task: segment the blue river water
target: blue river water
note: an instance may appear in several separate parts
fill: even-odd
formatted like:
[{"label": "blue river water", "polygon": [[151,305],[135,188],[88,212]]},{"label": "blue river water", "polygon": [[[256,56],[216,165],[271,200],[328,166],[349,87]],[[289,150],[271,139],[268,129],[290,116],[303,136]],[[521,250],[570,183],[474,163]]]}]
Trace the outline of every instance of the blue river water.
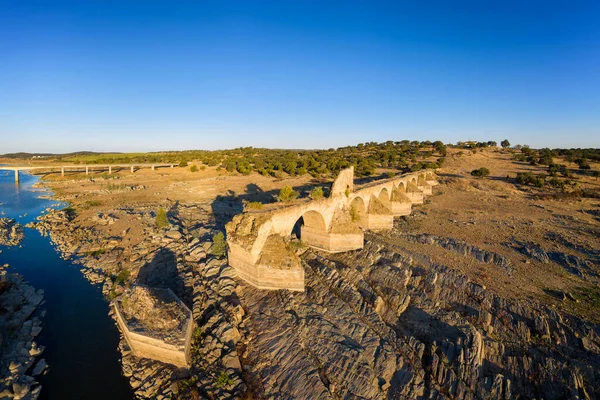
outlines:
[{"label": "blue river water", "polygon": [[[89,283],[79,271],[79,266],[60,258],[47,237],[43,237],[37,230],[25,228],[25,237],[21,246],[9,247],[1,246],[0,265],[10,263],[10,271],[19,273],[37,289],[43,289],[45,303],[39,308],[47,310],[42,320],[42,331],[36,341],[46,348],[41,356],[48,362],[49,369],[45,375],[39,378],[42,388],[40,399],[132,399],[133,395],[126,378],[122,376],[118,353],[119,333],[109,314],[109,307],[99,288]],[[38,198],[49,193],[32,188],[39,178],[21,173],[19,185],[15,184],[13,172],[0,171],[0,214],[16,219],[24,225],[36,219],[45,208],[56,205],[56,201]]]}]

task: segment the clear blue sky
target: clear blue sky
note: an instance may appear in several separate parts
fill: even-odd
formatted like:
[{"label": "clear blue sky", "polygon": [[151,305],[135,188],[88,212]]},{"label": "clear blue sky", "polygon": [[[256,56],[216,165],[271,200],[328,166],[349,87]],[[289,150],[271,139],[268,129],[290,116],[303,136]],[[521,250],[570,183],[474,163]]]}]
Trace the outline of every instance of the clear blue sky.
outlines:
[{"label": "clear blue sky", "polygon": [[19,151],[138,151],[176,149],[213,149],[243,146],[293,148],[327,148],[369,141],[402,140],[508,140],[538,147],[600,147],[600,2],[575,0],[429,1],[220,1],[121,1],[102,0],[50,1],[0,0],[0,153]]}]

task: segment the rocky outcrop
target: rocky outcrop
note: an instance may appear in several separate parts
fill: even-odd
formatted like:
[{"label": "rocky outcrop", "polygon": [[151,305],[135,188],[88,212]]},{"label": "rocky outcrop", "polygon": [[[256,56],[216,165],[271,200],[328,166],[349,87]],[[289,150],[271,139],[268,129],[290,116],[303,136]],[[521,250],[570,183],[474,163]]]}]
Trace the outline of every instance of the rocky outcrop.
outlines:
[{"label": "rocky outcrop", "polygon": [[307,280],[306,293],[277,292],[271,293],[247,287],[240,291],[240,299],[246,312],[244,323],[249,332],[245,337],[243,361],[247,382],[255,397],[278,398],[448,398],[465,399],[488,398],[508,399],[517,397],[558,399],[563,398],[594,398],[599,396],[598,326],[557,312],[531,301],[523,302],[510,301],[496,295],[457,272],[396,247],[382,236],[369,233],[364,250],[346,254],[321,256],[309,251],[303,257]]},{"label": "rocky outcrop", "polygon": [[593,267],[592,261],[582,258],[578,256],[559,251],[545,251],[542,247],[531,242],[524,242],[513,239],[512,243],[507,245],[512,247],[532,260],[542,263],[547,263],[554,262],[562,267],[568,272],[584,279],[586,276],[599,277]]},{"label": "rocky outcrop", "polygon": [[22,224],[16,223],[16,219],[5,217],[0,219],[0,245],[9,246],[14,246],[19,245],[24,236]]},{"label": "rocky outcrop", "polygon": [[472,257],[481,262],[492,264],[502,267],[509,275],[512,270],[512,266],[510,260],[503,256],[494,252],[489,251],[470,245],[466,242],[450,238],[446,238],[428,234],[422,234],[414,235],[408,234],[403,236],[407,238],[407,239],[421,244],[436,245],[461,255]]},{"label": "rocky outcrop", "polygon": [[37,345],[34,338],[41,332],[41,321],[34,313],[43,300],[43,294],[42,290],[37,291],[31,286],[24,282],[23,278],[16,274],[6,273],[6,265],[0,268],[0,399],[36,399],[41,391],[41,387],[35,378],[44,373],[47,368],[44,359],[38,359],[44,348]]}]

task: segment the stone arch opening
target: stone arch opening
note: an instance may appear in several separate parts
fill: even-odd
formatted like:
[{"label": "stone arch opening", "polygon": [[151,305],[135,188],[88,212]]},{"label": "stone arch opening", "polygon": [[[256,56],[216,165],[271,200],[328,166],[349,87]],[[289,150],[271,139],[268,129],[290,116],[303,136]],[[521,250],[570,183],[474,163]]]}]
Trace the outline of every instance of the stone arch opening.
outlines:
[{"label": "stone arch opening", "polygon": [[314,232],[318,232],[324,234],[327,232],[326,225],[324,218],[319,212],[310,210],[312,211],[308,211],[298,218],[295,223],[290,234],[291,238],[296,238],[302,240],[302,232],[308,230]]},{"label": "stone arch opening", "polygon": [[417,184],[417,179],[413,177],[412,177],[410,181],[412,184],[416,186]]},{"label": "stone arch opening", "polygon": [[355,197],[352,201],[350,205],[350,215],[353,222],[357,222],[359,223],[365,219],[366,213],[366,206],[364,200],[360,197]]},{"label": "stone arch opening", "polygon": [[399,183],[397,187],[397,188],[401,193],[405,193],[406,191],[406,186],[404,182],[399,182]]},{"label": "stone arch opening", "polygon": [[388,188],[383,188],[380,192],[378,199],[389,209],[391,209],[391,193],[386,189]]}]

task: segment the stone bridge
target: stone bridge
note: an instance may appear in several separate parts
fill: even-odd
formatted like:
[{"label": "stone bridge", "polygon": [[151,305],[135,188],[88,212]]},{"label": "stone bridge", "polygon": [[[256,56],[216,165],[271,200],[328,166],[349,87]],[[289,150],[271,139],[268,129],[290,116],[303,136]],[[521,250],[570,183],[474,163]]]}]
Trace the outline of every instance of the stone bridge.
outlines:
[{"label": "stone bridge", "polygon": [[229,264],[237,271],[239,277],[261,289],[286,289],[304,291],[304,270],[289,238],[295,236],[300,238],[303,244],[323,251],[338,252],[361,249],[364,241],[363,229],[378,230],[392,229],[394,216],[410,215],[412,204],[423,204],[423,197],[432,193],[432,187],[437,184],[433,170],[425,170],[374,182],[358,187],[354,186],[354,171],[352,167],[341,171],[333,184],[329,197],[316,200],[306,199],[274,208],[267,207],[263,210],[248,210],[238,215],[226,226]]}]

